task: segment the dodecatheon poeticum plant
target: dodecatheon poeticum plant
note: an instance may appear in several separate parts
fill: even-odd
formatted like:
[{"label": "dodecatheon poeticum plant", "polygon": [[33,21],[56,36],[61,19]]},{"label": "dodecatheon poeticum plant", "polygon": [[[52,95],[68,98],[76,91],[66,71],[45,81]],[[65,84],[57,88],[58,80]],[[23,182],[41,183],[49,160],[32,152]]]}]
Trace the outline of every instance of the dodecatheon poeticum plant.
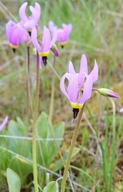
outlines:
[{"label": "dodecatheon poeticum plant", "polygon": [[57,37],[57,33],[55,32],[54,31],[54,35],[51,40],[51,35],[49,30],[48,28],[44,26],[42,37],[42,40],[39,39],[38,41],[37,36],[37,32],[36,28],[34,28],[32,29],[31,38],[33,46],[35,47],[40,57],[42,57],[42,59],[45,66],[47,63],[47,58],[50,52],[50,50],[56,41]]},{"label": "dodecatheon poeticum plant", "polygon": [[31,32],[34,27],[38,28],[38,22],[41,14],[41,10],[40,5],[36,2],[34,7],[32,6],[29,7],[32,14],[28,17],[27,18],[26,12],[26,8],[28,4],[26,1],[25,3],[23,3],[19,10],[19,15],[21,19],[20,24],[21,22],[21,24],[29,33],[31,36]]},{"label": "dodecatheon poeticum plant", "polygon": [[[69,72],[64,74],[62,78],[61,79],[60,84],[60,88],[63,93],[67,98],[70,102],[71,107],[72,105],[73,111],[73,117],[76,118],[80,108],[82,108],[84,103],[89,99],[90,99],[92,92],[93,84],[98,78],[98,66],[95,59],[95,62],[94,67],[90,74],[88,76],[88,71],[87,60],[85,55],[82,55],[80,63],[80,69],[79,73],[76,73],[72,63],[70,60],[69,65]],[[65,83],[65,79],[69,80],[68,81],[68,86],[66,91]]]},{"label": "dodecatheon poeticum plant", "polygon": [[10,44],[10,46],[13,50],[15,53],[15,51],[18,47],[18,46],[22,40],[22,42],[27,42],[28,38],[28,34],[26,30],[26,29],[23,28],[20,23],[17,23],[17,24],[11,20],[6,24],[6,35]]},{"label": "dodecatheon poeticum plant", "polygon": [[66,24],[62,24],[62,28],[59,28],[56,26],[55,25],[51,20],[49,23],[49,28],[52,33],[54,27],[56,27],[57,31],[57,43],[63,48],[66,44],[69,38],[69,36],[71,32],[72,28],[72,24],[67,24],[69,25]]},{"label": "dodecatheon poeticum plant", "polygon": [[8,121],[8,115],[4,120],[3,122],[0,126],[0,132],[2,130]]}]

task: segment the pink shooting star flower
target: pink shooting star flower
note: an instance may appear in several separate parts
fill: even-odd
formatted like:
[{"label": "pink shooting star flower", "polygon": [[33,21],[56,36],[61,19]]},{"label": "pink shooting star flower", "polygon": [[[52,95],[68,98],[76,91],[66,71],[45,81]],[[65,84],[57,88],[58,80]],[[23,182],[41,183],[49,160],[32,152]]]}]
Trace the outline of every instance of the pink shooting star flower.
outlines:
[{"label": "pink shooting star flower", "polygon": [[8,115],[4,120],[3,122],[0,126],[0,132],[2,130],[8,121]]},{"label": "pink shooting star flower", "polygon": [[13,50],[15,53],[15,51],[18,47],[19,44],[22,40],[22,42],[26,42],[28,37],[28,33],[27,32],[20,24],[21,23],[17,23],[17,24],[11,20],[6,24],[6,35],[10,44],[10,46]]},{"label": "pink shooting star flower", "polygon": [[62,28],[58,29],[57,32],[57,41],[59,45],[63,48],[66,44],[69,38],[69,36],[71,32],[72,28],[72,24],[67,24],[69,25],[65,24],[62,24]]},{"label": "pink shooting star flower", "polygon": [[[95,60],[94,68],[88,76],[88,73],[87,60],[85,55],[82,55],[80,65],[80,69],[79,73],[76,73],[72,63],[70,60],[69,65],[69,72],[64,74],[62,78],[61,79],[60,84],[60,88],[63,93],[67,98],[70,102],[71,107],[72,105],[74,116],[74,118],[76,118],[80,108],[82,108],[83,104],[89,99],[90,99],[92,92],[93,84],[98,78],[98,66]],[[69,80],[68,81],[68,86],[66,91],[65,84],[65,79]]]},{"label": "pink shooting star flower", "polygon": [[23,3],[19,10],[19,15],[21,19],[21,24],[29,33],[31,36],[31,32],[34,27],[38,28],[36,27],[38,27],[38,22],[41,14],[41,10],[40,5],[36,2],[34,7],[32,6],[29,7],[32,14],[30,15],[32,16],[27,17],[26,12],[26,8],[28,4],[26,1],[25,3]]},{"label": "pink shooting star flower", "polygon": [[69,38],[69,36],[71,32],[72,28],[72,24],[67,24],[69,25],[65,24],[62,24],[62,28],[59,28],[56,26],[55,25],[51,20],[49,23],[49,29],[51,32],[52,34],[55,27],[57,31],[57,43],[63,48],[66,44]]},{"label": "pink shooting star flower", "polygon": [[51,41],[51,37],[50,32],[48,28],[44,26],[44,28],[42,36],[42,41],[39,41],[38,43],[37,36],[37,32],[36,28],[33,28],[32,30],[31,37],[32,43],[38,52],[39,56],[43,58],[42,59],[45,66],[47,63],[47,58],[50,52],[50,50],[54,44],[56,40],[57,36],[56,32],[55,34],[54,32],[54,36],[53,36]]}]

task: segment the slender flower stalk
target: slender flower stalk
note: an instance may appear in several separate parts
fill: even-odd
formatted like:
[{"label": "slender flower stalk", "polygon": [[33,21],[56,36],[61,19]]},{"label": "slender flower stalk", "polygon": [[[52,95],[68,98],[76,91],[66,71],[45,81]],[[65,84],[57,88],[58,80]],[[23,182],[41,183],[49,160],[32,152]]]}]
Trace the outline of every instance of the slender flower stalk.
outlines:
[{"label": "slender flower stalk", "polygon": [[34,111],[33,124],[33,128],[32,132],[33,138],[32,143],[32,147],[33,163],[33,168],[34,184],[35,192],[38,192],[38,188],[37,173],[37,169],[36,154],[36,125],[38,112],[39,96],[39,88],[40,84],[39,73],[39,56],[37,52],[37,70],[36,83],[36,87],[35,100]]},{"label": "slender flower stalk", "polygon": [[[27,46],[27,56],[26,71],[26,126],[25,137],[29,136],[28,135],[29,123],[29,78],[30,64],[30,48],[31,47]],[[26,140],[24,140],[22,144],[22,155],[25,147]]]},{"label": "slender flower stalk", "polygon": [[[55,85],[55,76],[54,72],[52,76],[52,80],[51,93],[50,106],[49,116],[49,120],[52,121],[53,111],[54,106],[53,108],[54,105],[54,99]],[[53,67],[55,70],[55,64],[56,58],[54,54],[53,63]]]},{"label": "slender flower stalk", "polygon": [[27,120],[26,123],[27,121],[26,126],[26,137],[28,135],[29,121],[29,81],[30,77],[29,79],[30,75],[30,48],[31,47],[27,46],[27,61],[26,76],[26,116]]},{"label": "slender flower stalk", "polygon": [[66,181],[69,167],[73,151],[75,144],[79,129],[81,121],[82,116],[84,109],[85,104],[84,102],[83,106],[80,111],[78,115],[77,123],[75,127],[75,129],[71,143],[71,144],[68,155],[65,168],[64,171],[63,178],[61,186],[61,192],[64,192],[65,190]]},{"label": "slender flower stalk", "polygon": [[109,169],[110,178],[109,176],[108,188],[108,191],[111,191],[112,187],[113,176],[114,168],[115,159],[116,149],[116,107],[114,102],[112,98],[109,98],[111,102],[113,110],[113,114],[112,127],[112,152],[111,156],[112,154],[111,158],[112,156]]}]

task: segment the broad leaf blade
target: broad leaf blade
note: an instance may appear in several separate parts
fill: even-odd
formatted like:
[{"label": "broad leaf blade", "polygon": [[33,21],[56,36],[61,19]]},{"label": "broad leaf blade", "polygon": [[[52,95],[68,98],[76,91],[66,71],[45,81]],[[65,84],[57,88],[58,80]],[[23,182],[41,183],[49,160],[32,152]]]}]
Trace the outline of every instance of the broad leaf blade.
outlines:
[{"label": "broad leaf blade", "polygon": [[54,181],[50,182],[44,189],[43,192],[58,192],[58,183]]},{"label": "broad leaf blade", "polygon": [[7,171],[7,180],[9,188],[9,192],[20,192],[21,186],[21,182],[19,176],[16,174],[18,173],[16,173],[12,170],[8,168]]}]

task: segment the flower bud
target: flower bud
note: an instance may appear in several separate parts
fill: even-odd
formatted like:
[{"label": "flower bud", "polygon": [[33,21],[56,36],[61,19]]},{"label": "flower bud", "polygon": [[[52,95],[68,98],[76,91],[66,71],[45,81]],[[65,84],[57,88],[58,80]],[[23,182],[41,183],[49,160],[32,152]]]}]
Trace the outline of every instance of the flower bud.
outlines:
[{"label": "flower bud", "polygon": [[52,51],[57,58],[59,56],[59,54],[56,44],[53,44],[53,46],[51,48]]},{"label": "flower bud", "polygon": [[114,98],[119,98],[119,96],[114,92],[113,91],[106,88],[101,88],[97,89],[97,90],[101,95]]}]

